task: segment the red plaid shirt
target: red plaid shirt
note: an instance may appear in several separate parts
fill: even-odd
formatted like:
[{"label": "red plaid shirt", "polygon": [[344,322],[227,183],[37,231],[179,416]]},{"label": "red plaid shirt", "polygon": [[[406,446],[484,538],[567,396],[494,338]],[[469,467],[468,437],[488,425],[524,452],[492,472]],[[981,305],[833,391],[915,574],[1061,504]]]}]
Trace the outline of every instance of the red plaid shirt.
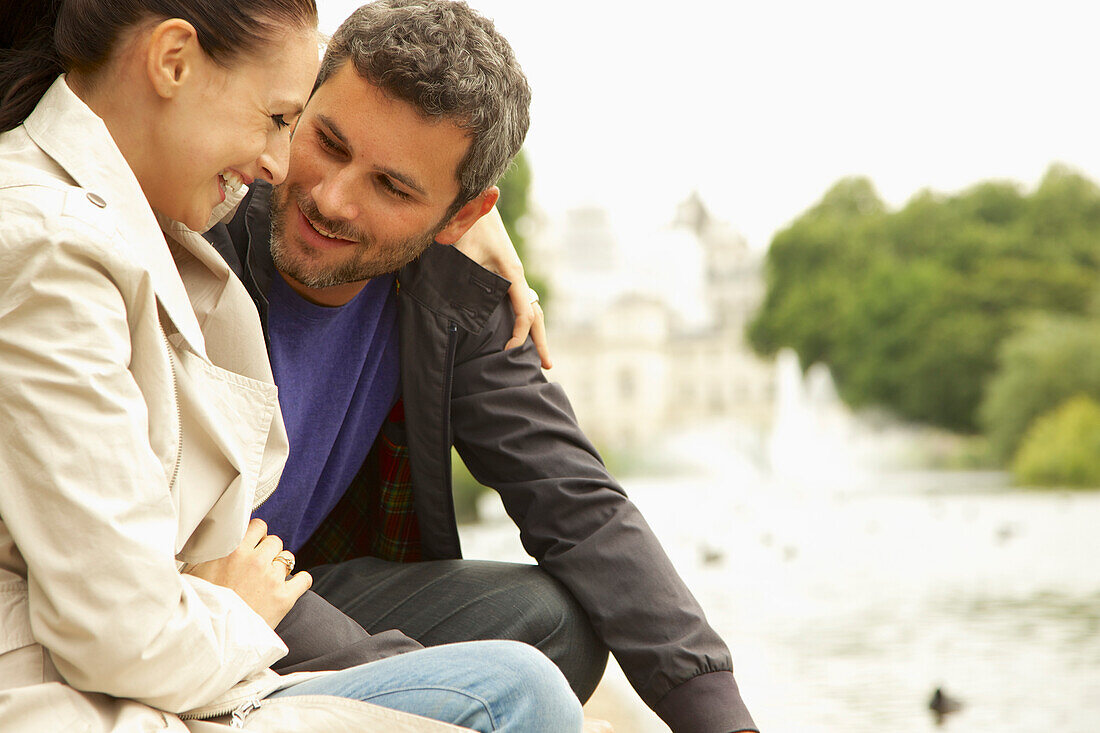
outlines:
[{"label": "red plaid shirt", "polygon": [[[401,562],[412,562],[421,560],[420,531],[413,503],[408,446],[392,442],[387,436],[384,424],[366,461],[343,497],[296,555],[298,565],[304,568],[366,556]],[[387,418],[387,423],[404,423],[404,403],[399,399]]]}]

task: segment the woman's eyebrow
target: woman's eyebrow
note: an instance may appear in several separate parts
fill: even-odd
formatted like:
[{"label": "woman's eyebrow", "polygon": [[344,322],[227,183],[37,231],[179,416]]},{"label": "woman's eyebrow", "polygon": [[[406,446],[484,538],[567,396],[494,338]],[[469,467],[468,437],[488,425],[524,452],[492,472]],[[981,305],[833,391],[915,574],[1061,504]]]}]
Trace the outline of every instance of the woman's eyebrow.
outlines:
[{"label": "woman's eyebrow", "polygon": [[286,109],[290,111],[284,112],[281,114],[299,115],[305,107],[301,100],[279,99],[273,102],[270,106],[271,109]]}]

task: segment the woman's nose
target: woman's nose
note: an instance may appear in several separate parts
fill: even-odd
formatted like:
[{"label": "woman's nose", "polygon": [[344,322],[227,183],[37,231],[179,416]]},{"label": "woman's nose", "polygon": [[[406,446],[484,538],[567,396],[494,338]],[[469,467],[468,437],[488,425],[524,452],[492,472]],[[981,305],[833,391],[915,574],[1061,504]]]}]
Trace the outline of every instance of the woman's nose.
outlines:
[{"label": "woman's nose", "polygon": [[267,147],[257,160],[260,171],[259,176],[274,184],[282,183],[286,177],[289,164],[290,144],[289,134],[281,133],[270,139]]}]

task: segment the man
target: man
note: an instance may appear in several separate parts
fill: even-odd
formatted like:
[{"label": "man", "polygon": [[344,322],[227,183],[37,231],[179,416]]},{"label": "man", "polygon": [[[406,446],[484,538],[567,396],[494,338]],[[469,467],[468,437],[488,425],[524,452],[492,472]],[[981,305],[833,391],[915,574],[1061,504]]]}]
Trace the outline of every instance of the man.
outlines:
[{"label": "man", "polygon": [[[252,292],[267,330],[272,363],[291,442],[291,455],[278,492],[256,513],[315,576],[314,589],[372,633],[397,628],[424,645],[478,638],[514,638],[537,645],[560,666],[583,702],[600,680],[609,647],[644,700],[676,731],[719,733],[756,729],[733,681],[730,654],[677,574],[645,522],[579,429],[563,391],[544,379],[533,344],[505,350],[513,319],[504,295],[508,282],[473,263],[451,245],[495,205],[494,184],[521,146],[528,123],[529,88],[507,42],[467,6],[442,0],[391,0],[363,6],[342,25],[329,45],[314,92],[295,129],[287,181],[273,191],[257,185],[230,224],[209,235]],[[497,490],[538,567],[462,561],[451,493],[450,452],[453,443],[477,480]]]}]

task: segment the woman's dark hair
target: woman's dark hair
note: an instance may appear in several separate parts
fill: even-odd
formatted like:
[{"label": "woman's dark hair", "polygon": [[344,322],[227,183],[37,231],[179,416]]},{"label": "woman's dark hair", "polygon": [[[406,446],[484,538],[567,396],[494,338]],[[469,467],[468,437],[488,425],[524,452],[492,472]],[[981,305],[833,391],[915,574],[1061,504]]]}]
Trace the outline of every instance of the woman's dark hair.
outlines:
[{"label": "woman's dark hair", "polygon": [[108,60],[123,31],[147,20],[181,18],[195,26],[199,43],[207,55],[217,63],[227,66],[239,56],[258,50],[278,33],[289,28],[313,26],[317,23],[316,0],[19,0],[6,2],[0,8],[0,133],[16,127],[29,115],[59,73],[71,71],[93,74]]}]

